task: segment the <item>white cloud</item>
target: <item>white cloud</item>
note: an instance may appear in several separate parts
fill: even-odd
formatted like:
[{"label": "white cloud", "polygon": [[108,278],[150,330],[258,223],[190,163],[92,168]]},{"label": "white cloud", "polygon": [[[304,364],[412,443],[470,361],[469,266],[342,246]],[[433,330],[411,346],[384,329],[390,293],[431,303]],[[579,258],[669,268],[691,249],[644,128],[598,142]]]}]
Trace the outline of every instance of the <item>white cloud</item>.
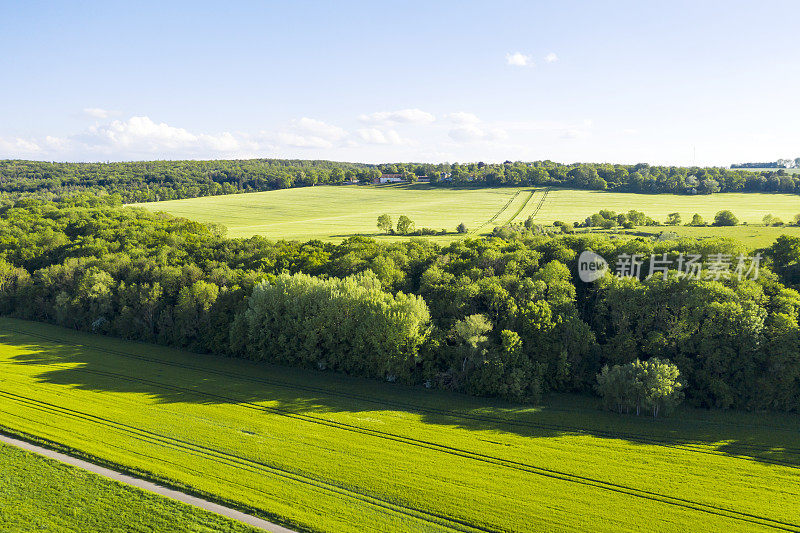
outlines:
[{"label": "white cloud", "polygon": [[279,144],[299,148],[332,148],[336,142],[341,141],[347,137],[348,133],[344,129],[319,120],[305,117],[291,121],[290,131],[279,132],[274,138]]},{"label": "white cloud", "polygon": [[[35,154],[42,151],[40,145],[33,141],[21,138],[8,139],[0,138],[0,151],[4,154],[8,154],[12,157],[18,154]],[[8,157],[5,155],[0,155],[0,157]]]},{"label": "white cloud", "polygon": [[508,136],[505,130],[498,128],[483,128],[475,124],[462,124],[450,130],[448,135],[454,140],[460,142],[489,141],[502,140]]},{"label": "white cloud", "polygon": [[84,108],[83,110],[84,114],[94,118],[100,119],[104,119],[109,118],[110,112],[104,109],[98,108]]},{"label": "white cloud", "polygon": [[541,120],[498,122],[494,124],[508,133],[510,138],[524,138],[532,135],[543,136],[539,138],[551,140],[557,138],[567,139],[586,138],[591,136],[594,125],[592,120],[588,119],[576,122],[570,121]]},{"label": "white cloud", "polygon": [[377,128],[366,128],[357,130],[357,134],[362,141],[369,144],[390,145],[400,145],[411,144],[411,142],[407,139],[402,138],[395,130],[389,130],[383,131]]},{"label": "white cloud", "polygon": [[238,139],[232,134],[228,132],[224,132],[216,136],[212,135],[202,134],[198,136],[201,141],[212,150],[216,152],[220,152],[224,153],[229,152],[235,152],[241,150],[246,144],[248,148],[257,148],[256,143],[247,143],[242,139]]},{"label": "white cloud", "polygon": [[376,112],[369,114],[363,114],[358,117],[360,121],[368,123],[381,123],[385,124],[396,123],[410,123],[423,124],[432,122],[436,119],[433,114],[417,109],[402,109],[404,110]]},{"label": "white cloud", "polygon": [[548,63],[552,63],[558,61],[558,57],[555,53],[551,52],[545,56],[544,61]]},{"label": "white cloud", "polygon": [[[367,161],[432,160],[439,158],[452,161],[523,159],[561,156],[569,159],[574,150],[583,149],[594,130],[591,120],[558,121],[554,120],[488,121],[466,111],[458,111],[441,116],[440,125],[414,124],[363,124],[350,130],[310,117],[297,118],[276,129],[268,129],[250,134],[236,131],[222,132],[192,130],[141,116],[99,122],[78,133],[53,136],[27,137],[7,136],[0,139],[0,158],[95,161],[100,160],[197,159],[266,157],[311,158]],[[395,117],[380,116],[381,120],[389,120]]]},{"label": "white cloud", "polygon": [[198,142],[199,137],[182,128],[170,126],[165,123],[156,123],[146,116],[135,116],[126,121],[115,120],[109,124],[90,127],[88,135],[83,136],[84,140],[99,144],[104,144],[115,147],[130,148],[143,151],[156,151],[165,149],[172,150],[194,144]]},{"label": "white cloud", "polygon": [[316,136],[310,135],[311,136],[287,132],[282,132],[276,135],[277,141],[281,144],[293,147],[302,148],[332,148],[334,144],[330,141]]},{"label": "white cloud", "polygon": [[293,121],[293,125],[296,130],[311,134],[317,137],[333,141],[342,139],[347,136],[347,132],[343,129],[337,126],[331,125],[319,120],[304,117],[298,120]]},{"label": "white cloud", "polygon": [[448,119],[457,124],[477,124],[482,121],[475,115],[471,113],[465,112],[455,112],[447,115],[446,116]]},{"label": "white cloud", "polygon": [[562,130],[561,138],[568,139],[580,139],[589,137],[591,135],[591,131],[593,124],[592,120],[585,119],[582,123],[577,125],[565,126]]},{"label": "white cloud", "polygon": [[69,141],[68,139],[50,136],[49,135],[45,137],[44,143],[47,148],[51,151],[63,151],[69,147]]},{"label": "white cloud", "polygon": [[526,55],[519,52],[506,54],[506,61],[508,65],[513,66],[517,66],[521,67],[528,66],[534,66],[531,60],[531,56]]},{"label": "white cloud", "polygon": [[249,155],[256,154],[260,148],[259,143],[252,140],[245,134],[224,132],[218,134],[194,133],[183,128],[171,126],[163,122],[156,122],[146,116],[134,116],[127,120],[115,120],[109,123],[91,126],[87,131],[63,139],[48,137],[47,142],[50,153],[64,154],[77,153],[82,157],[102,155],[115,158],[160,157],[193,157]]}]

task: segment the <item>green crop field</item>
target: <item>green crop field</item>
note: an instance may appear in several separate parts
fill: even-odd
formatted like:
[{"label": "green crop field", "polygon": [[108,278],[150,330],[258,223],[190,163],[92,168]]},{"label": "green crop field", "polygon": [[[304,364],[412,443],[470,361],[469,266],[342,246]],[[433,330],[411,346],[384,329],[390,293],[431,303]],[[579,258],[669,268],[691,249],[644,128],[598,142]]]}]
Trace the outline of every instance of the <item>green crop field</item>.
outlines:
[{"label": "green crop field", "polygon": [[532,189],[506,188],[459,190],[435,188],[424,185],[408,186],[324,186],[288,189],[264,192],[139,204],[143,207],[156,211],[163,210],[175,215],[205,222],[216,222],[226,226],[233,237],[260,235],[273,239],[312,239],[341,240],[349,236],[363,234],[380,237],[376,224],[377,216],[388,212],[396,221],[398,216],[404,214],[412,218],[418,227],[429,227],[437,230],[446,229],[452,233],[460,222],[464,222],[470,230],[492,230],[489,224],[500,225],[506,222],[521,208],[531,208]]},{"label": "green crop field", "polygon": [[601,209],[608,209],[620,212],[625,212],[631,209],[645,212],[648,216],[663,222],[669,213],[679,212],[685,222],[689,221],[694,213],[698,213],[708,222],[712,222],[716,213],[722,210],[732,210],[742,223],[761,224],[764,215],[773,214],[788,223],[794,215],[800,214],[800,196],[791,194],[753,193],[723,193],[693,196],[685,195],[620,193],[612,192],[562,189],[550,191],[536,219],[540,222],[551,222],[555,220],[562,220],[566,222],[580,221]]},{"label": "green crop field", "polygon": [[123,532],[182,531],[202,533],[223,532],[256,532],[256,529],[185,504],[112,481],[86,471],[4,444],[0,445],[0,531],[20,533],[35,532]]},{"label": "green crop field", "polygon": [[[310,239],[339,240],[354,235],[367,235],[382,238],[376,226],[376,218],[384,212],[396,218],[402,214],[412,217],[417,226],[453,231],[458,223],[464,222],[472,235],[490,232],[494,227],[510,222],[521,222],[536,211],[535,222],[545,224],[558,220],[569,222],[581,221],[602,208],[622,212],[635,209],[664,222],[668,213],[679,212],[687,223],[696,212],[710,222],[719,210],[731,209],[743,223],[760,224],[764,215],[772,214],[789,223],[800,211],[800,196],[787,194],[729,193],[699,196],[661,194],[657,195],[562,189],[549,190],[528,188],[448,189],[418,184],[390,186],[323,186],[139,204],[133,204],[155,211],[162,211],[199,221],[221,223],[229,229],[228,236],[239,237],[262,235],[271,239]],[[762,228],[764,232],[750,227],[745,233],[758,233],[754,242],[770,241],[783,232],[800,234],[797,228]],[[717,235],[717,228],[692,232],[702,236]],[[452,233],[435,239],[446,241],[459,237]]]},{"label": "green crop field", "polygon": [[335,532],[424,531],[639,530],[679,531],[800,530],[800,420],[796,415],[717,412],[683,409],[667,420],[600,412],[593,398],[566,396],[549,398],[539,407],[513,405],[435,391],[202,355],[74,332],[59,327],[0,318],[0,426],[9,432],[60,445],[82,455],[220,500],[302,529]]}]

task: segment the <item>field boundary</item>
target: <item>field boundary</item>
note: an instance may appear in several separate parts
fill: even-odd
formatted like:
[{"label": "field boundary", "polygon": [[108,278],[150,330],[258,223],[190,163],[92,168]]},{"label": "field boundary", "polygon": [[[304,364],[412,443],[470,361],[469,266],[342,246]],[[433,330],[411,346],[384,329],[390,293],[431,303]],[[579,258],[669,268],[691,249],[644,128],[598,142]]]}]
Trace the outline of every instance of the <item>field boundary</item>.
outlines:
[{"label": "field boundary", "polygon": [[273,533],[298,533],[282,526],[232,508],[143,479],[136,477],[78,458],[23,440],[0,433],[0,442],[77,468],[91,472],[102,477],[193,506],[246,524]]}]

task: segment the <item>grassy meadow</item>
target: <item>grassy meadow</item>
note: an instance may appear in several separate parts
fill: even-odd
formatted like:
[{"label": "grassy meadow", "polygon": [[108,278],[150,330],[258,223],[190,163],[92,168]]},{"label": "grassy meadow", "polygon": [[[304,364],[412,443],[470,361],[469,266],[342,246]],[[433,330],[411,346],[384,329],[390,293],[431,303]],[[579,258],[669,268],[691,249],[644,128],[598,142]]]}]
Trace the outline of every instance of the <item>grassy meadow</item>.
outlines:
[{"label": "grassy meadow", "polygon": [[[497,226],[510,222],[522,222],[542,204],[535,217],[536,222],[546,224],[559,220],[567,222],[581,221],[602,208],[620,212],[636,209],[662,222],[670,212],[680,212],[685,223],[697,212],[710,223],[719,210],[729,209],[750,226],[746,229],[710,228],[684,228],[679,233],[696,236],[739,235],[746,237],[751,245],[772,242],[776,236],[785,233],[800,235],[800,227],[766,228],[760,226],[763,215],[772,214],[788,222],[800,212],[800,196],[787,194],[731,193],[697,196],[658,194],[651,195],[582,190],[550,189],[542,202],[544,188],[490,188],[468,189],[435,188],[424,184],[382,186],[322,186],[139,204],[134,204],[153,211],[165,211],[174,215],[204,222],[214,222],[227,226],[229,237],[261,235],[271,239],[316,239],[337,241],[353,235],[367,235],[379,238],[403,238],[382,236],[376,226],[376,218],[384,212],[396,219],[401,213],[411,217],[418,226],[453,231],[458,223],[464,222],[472,235],[487,233]],[[453,233],[446,236],[428,237],[444,242],[461,237]]]},{"label": "grassy meadow", "polygon": [[72,532],[128,532],[181,531],[197,533],[227,532],[234,533],[253,533],[258,530],[248,526],[170,499],[103,478],[95,474],[4,444],[0,444],[0,531],[22,533],[46,531],[51,533]]},{"label": "grassy meadow", "polygon": [[0,426],[7,432],[57,444],[75,453],[184,488],[304,530],[332,532],[403,531],[510,531],[591,529],[595,531],[800,530],[800,483],[800,420],[789,414],[754,414],[683,409],[672,418],[658,419],[601,412],[594,398],[563,396],[547,398],[541,407],[522,406],[440,392],[196,354],[86,334],[47,325],[0,318]]}]

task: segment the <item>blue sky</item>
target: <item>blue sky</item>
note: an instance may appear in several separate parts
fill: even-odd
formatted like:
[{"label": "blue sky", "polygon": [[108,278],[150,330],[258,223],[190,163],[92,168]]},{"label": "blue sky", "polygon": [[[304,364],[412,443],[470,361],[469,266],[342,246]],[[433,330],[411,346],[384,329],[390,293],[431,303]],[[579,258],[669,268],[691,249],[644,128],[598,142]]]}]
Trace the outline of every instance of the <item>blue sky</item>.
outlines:
[{"label": "blue sky", "polygon": [[59,161],[253,157],[281,157],[359,161],[468,161],[537,160],[726,165],[735,162],[800,156],[800,41],[800,2],[497,2],[35,2],[0,2],[0,158],[24,158]]}]

